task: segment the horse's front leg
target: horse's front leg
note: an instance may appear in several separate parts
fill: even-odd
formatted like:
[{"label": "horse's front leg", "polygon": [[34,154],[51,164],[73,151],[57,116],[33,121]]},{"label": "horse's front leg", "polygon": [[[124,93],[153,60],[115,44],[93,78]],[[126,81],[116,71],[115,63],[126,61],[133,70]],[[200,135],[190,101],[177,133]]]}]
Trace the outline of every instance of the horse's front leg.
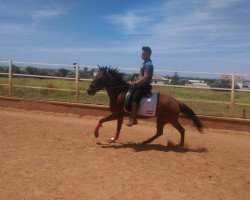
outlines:
[{"label": "horse's front leg", "polygon": [[118,117],[116,115],[112,113],[112,114],[106,117],[100,119],[94,130],[94,134],[97,139],[99,135],[99,130],[102,126],[103,123],[109,121],[114,120]]},{"label": "horse's front leg", "polygon": [[119,114],[117,120],[117,128],[114,138],[113,136],[110,140],[111,143],[114,142],[119,139],[120,131],[121,130],[124,116],[123,114]]}]

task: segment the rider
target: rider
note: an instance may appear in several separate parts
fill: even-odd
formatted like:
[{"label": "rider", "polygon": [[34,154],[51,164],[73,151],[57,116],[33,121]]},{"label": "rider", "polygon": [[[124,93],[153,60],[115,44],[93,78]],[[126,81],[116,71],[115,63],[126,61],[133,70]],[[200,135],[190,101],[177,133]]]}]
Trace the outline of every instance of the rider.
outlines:
[{"label": "rider", "polygon": [[130,126],[137,124],[137,120],[136,115],[138,111],[140,104],[140,102],[141,98],[151,91],[151,83],[154,69],[152,61],[150,58],[152,52],[150,48],[151,47],[144,47],[146,46],[142,47],[142,52],[141,57],[144,62],[143,63],[140,70],[140,75],[138,80],[132,83],[133,93],[131,100],[132,98],[132,107],[131,116],[129,122],[125,125]]}]

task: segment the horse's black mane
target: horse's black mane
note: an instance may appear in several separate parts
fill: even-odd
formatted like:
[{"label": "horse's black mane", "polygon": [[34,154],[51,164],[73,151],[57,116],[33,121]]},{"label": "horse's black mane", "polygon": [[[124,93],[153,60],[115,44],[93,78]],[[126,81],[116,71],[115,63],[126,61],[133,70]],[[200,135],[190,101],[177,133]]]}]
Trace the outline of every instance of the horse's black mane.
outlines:
[{"label": "horse's black mane", "polygon": [[112,77],[116,79],[119,85],[129,86],[130,84],[125,81],[127,80],[124,80],[124,75],[125,75],[124,73],[120,73],[117,68],[110,68],[109,66],[108,71]]}]

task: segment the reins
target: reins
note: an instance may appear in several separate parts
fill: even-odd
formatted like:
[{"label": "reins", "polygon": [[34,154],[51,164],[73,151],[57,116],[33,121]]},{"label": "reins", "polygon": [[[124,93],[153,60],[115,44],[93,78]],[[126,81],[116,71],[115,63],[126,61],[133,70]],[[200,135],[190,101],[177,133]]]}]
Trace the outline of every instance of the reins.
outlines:
[{"label": "reins", "polygon": [[116,89],[120,88],[131,87],[128,85],[124,86],[126,85],[122,86],[109,87],[109,89]]}]

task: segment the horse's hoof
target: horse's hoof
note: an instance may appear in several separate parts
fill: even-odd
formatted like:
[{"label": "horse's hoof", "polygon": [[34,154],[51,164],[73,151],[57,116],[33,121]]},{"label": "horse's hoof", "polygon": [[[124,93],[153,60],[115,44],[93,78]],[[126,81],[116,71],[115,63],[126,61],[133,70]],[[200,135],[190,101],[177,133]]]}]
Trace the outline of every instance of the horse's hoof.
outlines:
[{"label": "horse's hoof", "polygon": [[184,143],[181,143],[177,146],[181,147],[184,147]]},{"label": "horse's hoof", "polygon": [[95,138],[98,138],[99,136],[99,132],[95,132],[94,134]]},{"label": "horse's hoof", "polygon": [[115,139],[112,137],[111,139],[110,137],[109,143],[115,143]]}]

